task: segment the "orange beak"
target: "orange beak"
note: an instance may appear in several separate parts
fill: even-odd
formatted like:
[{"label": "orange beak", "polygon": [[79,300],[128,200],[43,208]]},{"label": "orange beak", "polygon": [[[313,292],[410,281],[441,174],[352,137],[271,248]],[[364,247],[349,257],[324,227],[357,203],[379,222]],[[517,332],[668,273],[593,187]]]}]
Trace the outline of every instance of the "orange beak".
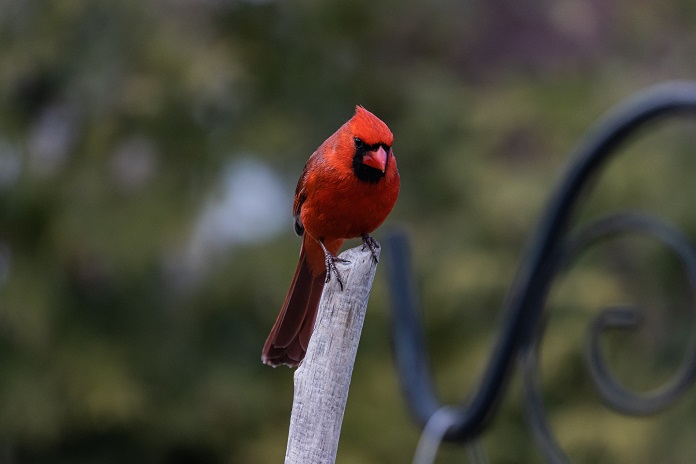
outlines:
[{"label": "orange beak", "polygon": [[378,149],[368,152],[364,155],[363,160],[363,164],[364,164],[379,170],[383,173],[385,172],[387,160],[387,153],[381,145]]}]

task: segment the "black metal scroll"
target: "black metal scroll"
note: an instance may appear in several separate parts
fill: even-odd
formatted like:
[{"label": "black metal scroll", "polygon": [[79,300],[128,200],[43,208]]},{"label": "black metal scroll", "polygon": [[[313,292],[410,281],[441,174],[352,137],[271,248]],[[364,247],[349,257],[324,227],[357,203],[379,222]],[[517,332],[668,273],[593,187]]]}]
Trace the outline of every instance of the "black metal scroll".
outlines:
[{"label": "black metal scroll", "polygon": [[[536,371],[538,346],[542,335],[542,318],[546,299],[555,277],[582,250],[598,240],[624,233],[646,234],[662,242],[679,257],[688,277],[696,308],[696,254],[686,239],[676,230],[655,218],[639,215],[617,215],[598,221],[576,236],[569,237],[569,227],[580,198],[611,156],[631,136],[650,123],[669,117],[696,115],[696,82],[670,82],[647,89],[616,109],[590,131],[575,152],[567,172],[553,196],[527,249],[506,300],[499,335],[479,385],[467,403],[456,407],[442,407],[434,390],[424,339],[419,307],[413,284],[408,243],[404,232],[393,231],[387,238],[387,263],[392,302],[394,350],[401,383],[408,404],[418,422],[425,426],[436,411],[447,409],[448,424],[442,438],[451,442],[469,442],[479,435],[495,412],[517,359],[523,360],[527,411],[535,436],[546,459],[552,462],[563,462],[567,460],[547,426],[538,392]],[[634,415],[644,415],[660,410],[678,399],[696,381],[696,344],[692,342],[680,370],[670,383],[655,392],[639,394],[626,390],[612,376],[597,347],[599,334],[607,328],[630,327],[637,324],[636,312],[630,308],[613,308],[602,311],[593,324],[589,343],[588,362],[594,383],[606,403],[617,411]]]}]

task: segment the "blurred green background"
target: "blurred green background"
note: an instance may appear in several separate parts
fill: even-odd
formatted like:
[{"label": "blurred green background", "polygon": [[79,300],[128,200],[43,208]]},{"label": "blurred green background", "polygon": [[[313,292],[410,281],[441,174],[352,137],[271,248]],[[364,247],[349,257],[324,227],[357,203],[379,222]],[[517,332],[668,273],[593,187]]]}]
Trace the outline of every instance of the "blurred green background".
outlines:
[{"label": "blurred green background", "polygon": [[[494,341],[502,303],[524,247],[576,141],[599,116],[633,92],[664,79],[696,77],[696,4],[691,0],[430,1],[200,0],[1,1],[0,6],[0,461],[5,463],[277,463],[283,460],[292,398],[292,370],[262,366],[259,353],[289,285],[300,247],[289,219],[294,185],[309,154],[362,104],[383,119],[393,130],[403,188],[396,208],[376,237],[397,223],[409,230],[438,391],[446,402],[462,402],[475,388]],[[574,462],[689,463],[696,459],[696,395],[690,394],[655,419],[626,418],[604,408],[586,372],[583,353],[587,324],[603,305],[635,301],[644,305],[649,324],[637,332],[608,334],[602,348],[622,383],[639,391],[658,387],[673,376],[695,331],[678,260],[647,239],[625,238],[589,251],[554,288],[542,357],[543,393],[552,428]],[[385,269],[380,267],[372,294],[344,420],[338,463],[409,463],[419,434],[402,401],[391,357]],[[639,208],[661,214],[695,238],[696,129],[691,120],[658,127],[634,142],[605,171],[581,213],[581,220],[622,208]],[[483,441],[492,463],[541,462],[524,419],[517,377]],[[465,462],[463,448],[447,445],[437,462]]]}]

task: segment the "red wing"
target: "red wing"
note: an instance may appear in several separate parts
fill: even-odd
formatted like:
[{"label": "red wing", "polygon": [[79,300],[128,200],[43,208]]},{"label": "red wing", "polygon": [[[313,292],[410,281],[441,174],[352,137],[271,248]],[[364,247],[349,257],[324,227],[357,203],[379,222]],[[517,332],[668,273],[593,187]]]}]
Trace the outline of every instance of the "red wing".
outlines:
[{"label": "red wing", "polygon": [[302,236],[304,233],[304,227],[301,221],[300,214],[302,205],[306,199],[307,196],[305,186],[309,172],[312,168],[320,156],[319,151],[315,151],[310,157],[304,166],[303,171],[297,183],[293,205],[294,229],[297,235]]},{"label": "red wing", "polygon": [[304,172],[298,183],[298,187],[295,195],[293,207],[294,229],[298,236],[302,236],[304,233],[304,227],[302,223],[300,215],[301,207],[307,197],[303,188],[300,189],[300,184],[303,184],[304,176]]}]

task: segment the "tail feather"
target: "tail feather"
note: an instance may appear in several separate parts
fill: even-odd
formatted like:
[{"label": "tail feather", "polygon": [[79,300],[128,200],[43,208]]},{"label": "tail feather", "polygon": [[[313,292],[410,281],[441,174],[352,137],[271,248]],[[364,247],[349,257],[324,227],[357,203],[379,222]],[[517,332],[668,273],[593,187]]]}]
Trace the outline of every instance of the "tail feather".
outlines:
[{"label": "tail feather", "polygon": [[316,275],[312,273],[308,262],[304,244],[303,243],[297,268],[284,303],[277,319],[265,343],[262,353],[262,361],[272,366],[276,366],[284,364],[293,367],[298,365],[305,355],[313,329],[325,280],[325,272]]},{"label": "tail feather", "polygon": [[315,283],[314,281],[310,288],[310,294],[308,300],[308,311],[299,333],[299,340],[304,352],[306,352],[313,330],[316,320],[319,303],[322,295],[325,281],[325,273],[318,277],[319,282]]}]

